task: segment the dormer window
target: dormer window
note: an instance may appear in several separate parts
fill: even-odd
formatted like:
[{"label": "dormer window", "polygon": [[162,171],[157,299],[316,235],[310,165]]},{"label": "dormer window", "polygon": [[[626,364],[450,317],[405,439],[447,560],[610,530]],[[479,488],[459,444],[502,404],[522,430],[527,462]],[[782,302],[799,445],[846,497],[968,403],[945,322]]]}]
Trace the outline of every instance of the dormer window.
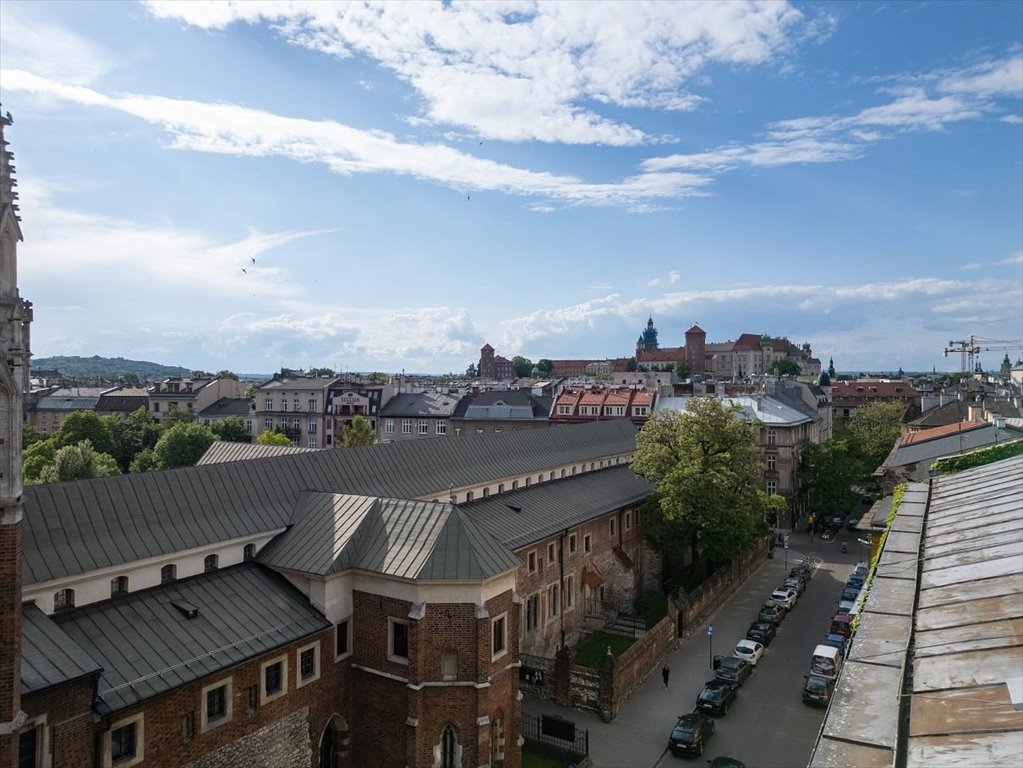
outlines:
[{"label": "dormer window", "polygon": [[70,588],[57,591],[54,595],[54,612],[58,612],[71,609],[75,607],[75,594],[73,589]]},{"label": "dormer window", "polygon": [[219,559],[217,555],[213,554],[205,557],[204,562],[204,572],[210,572],[218,569],[219,565]]},{"label": "dormer window", "polygon": [[129,590],[128,585],[128,577],[123,575],[115,577],[111,580],[111,597],[117,597],[127,595]]}]

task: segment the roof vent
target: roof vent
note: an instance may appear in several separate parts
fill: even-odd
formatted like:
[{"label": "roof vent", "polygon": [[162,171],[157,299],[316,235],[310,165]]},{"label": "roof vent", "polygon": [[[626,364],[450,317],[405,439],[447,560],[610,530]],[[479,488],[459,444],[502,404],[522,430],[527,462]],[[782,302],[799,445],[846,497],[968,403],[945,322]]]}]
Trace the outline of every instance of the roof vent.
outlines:
[{"label": "roof vent", "polygon": [[517,513],[521,513],[523,508],[520,506],[507,504],[509,505],[505,505],[514,512]]},{"label": "roof vent", "polygon": [[172,604],[185,618],[190,619],[195,618],[199,613],[199,607],[184,601],[172,601]]}]

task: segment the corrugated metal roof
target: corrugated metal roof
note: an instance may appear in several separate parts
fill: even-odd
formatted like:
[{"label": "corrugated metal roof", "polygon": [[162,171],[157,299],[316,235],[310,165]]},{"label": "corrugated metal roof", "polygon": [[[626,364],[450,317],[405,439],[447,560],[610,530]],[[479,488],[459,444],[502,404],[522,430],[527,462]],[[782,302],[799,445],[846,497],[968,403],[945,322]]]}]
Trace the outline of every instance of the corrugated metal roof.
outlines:
[{"label": "corrugated metal roof", "polygon": [[25,488],[24,549],[24,580],[27,585],[278,529],[288,524],[301,491],[315,491],[410,499],[435,496],[447,498],[449,489],[488,483],[503,478],[532,474],[556,466],[632,453],[635,449],[636,428],[629,420],[614,420],[567,427],[441,438],[292,454],[271,458],[208,464],[181,469],[33,486]]},{"label": "corrugated metal roof", "polygon": [[51,395],[40,398],[32,408],[34,410],[61,411],[74,411],[94,409],[99,401],[99,396],[55,396]]},{"label": "corrugated metal roof", "polygon": [[380,417],[447,417],[452,415],[460,399],[459,395],[453,395],[446,393],[404,393],[393,396],[380,410]]},{"label": "corrugated metal roof", "polygon": [[202,410],[198,414],[198,418],[210,418],[232,416],[236,416],[242,418],[248,416],[252,411],[253,401],[248,398],[232,398],[224,397]]},{"label": "corrugated metal roof", "polygon": [[100,671],[100,665],[86,654],[56,623],[34,604],[23,604],[22,612],[21,692],[23,696]]},{"label": "corrugated metal roof", "polygon": [[[232,666],[331,626],[309,603],[308,599],[281,577],[255,563],[244,563],[53,616],[60,629],[103,667],[98,690],[101,711],[117,711]],[[173,604],[178,601],[197,607],[198,614],[190,618]]]},{"label": "corrugated metal roof", "polygon": [[991,424],[977,428],[958,432],[951,435],[897,447],[890,459],[886,461],[886,466],[897,467],[924,462],[927,466],[923,467],[925,477],[931,463],[939,458],[955,455],[998,442],[1007,442],[1019,436],[1005,430],[998,430]]},{"label": "corrugated metal roof", "polygon": [[356,568],[408,579],[445,580],[483,580],[517,567],[520,562],[490,535],[480,530],[458,509],[449,504],[429,501],[402,500],[340,494],[306,493],[300,499],[295,517],[288,531],[277,538],[260,553],[259,560],[271,567],[321,575]]},{"label": "corrugated metal roof", "polygon": [[[814,421],[811,416],[771,396],[744,396],[720,398],[726,406],[736,405],[740,408],[739,413],[746,419],[751,421],[758,420],[766,425],[778,425],[791,426]],[[680,397],[660,398],[655,407],[655,412],[663,410],[672,410],[685,411],[685,405],[692,397]]]},{"label": "corrugated metal roof", "polygon": [[264,445],[256,443],[242,443],[222,441],[218,440],[213,442],[196,464],[200,465],[266,458],[293,454],[314,452],[327,449],[292,446]]},{"label": "corrugated metal roof", "polygon": [[461,505],[466,512],[480,527],[489,532],[506,547],[516,549],[593,518],[647,498],[653,491],[653,485],[638,476],[627,466],[619,466],[540,484]]}]

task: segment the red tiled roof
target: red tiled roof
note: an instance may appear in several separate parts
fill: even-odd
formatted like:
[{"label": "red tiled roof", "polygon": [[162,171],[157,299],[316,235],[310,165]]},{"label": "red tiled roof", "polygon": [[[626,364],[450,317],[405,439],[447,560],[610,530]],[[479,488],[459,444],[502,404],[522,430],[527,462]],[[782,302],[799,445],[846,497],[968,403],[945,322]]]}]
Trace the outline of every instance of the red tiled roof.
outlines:
[{"label": "red tiled roof", "polygon": [[966,422],[961,422],[933,428],[916,431],[908,434],[902,438],[901,445],[905,446],[951,435],[961,432],[971,431],[988,425],[988,422],[980,419]]},{"label": "red tiled roof", "polygon": [[486,343],[481,349],[482,352],[484,350],[491,351],[494,349],[489,343]]},{"label": "red tiled roof", "polygon": [[655,350],[640,352],[637,356],[637,361],[642,362],[676,362],[685,358],[685,347],[676,347],[672,348],[663,348]]},{"label": "red tiled roof", "polygon": [[687,336],[693,334],[699,334],[706,335],[704,330],[695,324],[684,334]]}]

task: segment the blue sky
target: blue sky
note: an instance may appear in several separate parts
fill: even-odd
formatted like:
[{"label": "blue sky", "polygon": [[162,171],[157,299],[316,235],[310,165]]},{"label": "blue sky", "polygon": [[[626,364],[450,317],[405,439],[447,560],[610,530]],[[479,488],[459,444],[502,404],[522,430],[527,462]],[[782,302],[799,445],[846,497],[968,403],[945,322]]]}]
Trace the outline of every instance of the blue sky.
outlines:
[{"label": "blue sky", "polygon": [[[817,355],[842,370],[958,370],[958,356],[942,357],[946,342],[975,334],[986,347],[1023,338],[1023,2],[921,3],[388,3],[4,2],[0,6],[0,101],[16,122],[6,133],[16,157],[25,241],[19,250],[21,294],[34,302],[33,353],[120,356],[204,369],[267,372],[282,366],[394,371],[462,371],[486,341],[507,357],[611,357],[628,354],[651,313],[664,346],[681,344],[683,331],[697,321],[714,342],[762,332],[811,343]],[[1005,352],[983,352],[984,366],[995,368]]]}]

